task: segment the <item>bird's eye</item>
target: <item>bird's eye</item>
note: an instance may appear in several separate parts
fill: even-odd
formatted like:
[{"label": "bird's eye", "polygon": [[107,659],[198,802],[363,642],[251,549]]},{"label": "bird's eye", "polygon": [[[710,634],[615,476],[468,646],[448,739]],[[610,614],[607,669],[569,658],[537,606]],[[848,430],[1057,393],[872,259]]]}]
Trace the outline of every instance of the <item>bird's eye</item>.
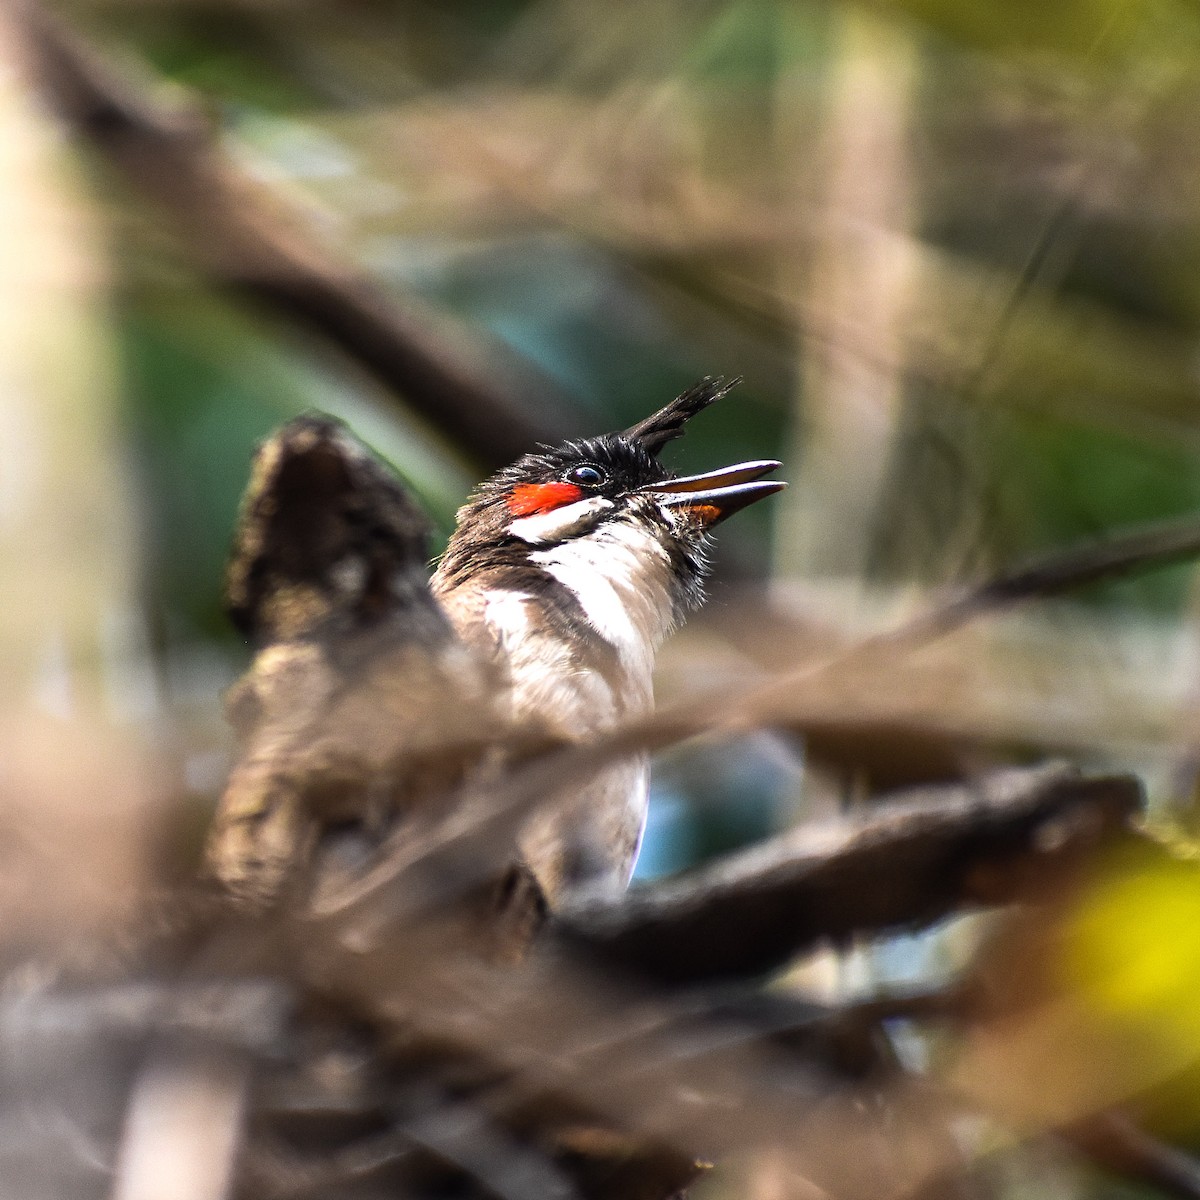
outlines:
[{"label": "bird's eye", "polygon": [[581,465],[573,468],[567,473],[566,478],[569,482],[585,487],[595,487],[603,485],[607,480],[607,476],[603,470],[593,465]]}]

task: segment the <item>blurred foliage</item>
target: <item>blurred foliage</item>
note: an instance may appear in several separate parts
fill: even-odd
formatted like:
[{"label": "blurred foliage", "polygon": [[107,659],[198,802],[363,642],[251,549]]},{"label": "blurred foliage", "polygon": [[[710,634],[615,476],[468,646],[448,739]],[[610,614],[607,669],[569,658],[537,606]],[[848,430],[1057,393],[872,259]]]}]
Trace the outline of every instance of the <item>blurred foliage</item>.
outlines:
[{"label": "blurred foliage", "polygon": [[[820,582],[830,566],[792,543],[787,505],[840,512],[823,479],[862,495],[867,555],[849,569],[859,588],[925,585],[985,572],[1062,543],[1136,521],[1193,511],[1199,498],[1195,334],[1200,322],[1200,161],[1188,135],[1200,106],[1200,14],[1181,0],[987,4],[917,0],[864,7],[755,1],[594,5],[572,0],[432,4],[413,0],[225,4],[216,0],[73,0],[62,7],[121,64],[199,97],[240,163],[305,207],[321,237],[402,295],[415,295],[554,382],[595,418],[589,432],[625,424],[705,372],[745,375],[737,400],[711,413],[672,454],[681,467],[779,453],[796,485],[786,503],[749,511],[723,533],[724,556],[755,573],[774,561],[798,578]],[[167,641],[231,646],[220,611],[219,570],[252,443],[285,417],[313,406],[346,414],[417,487],[443,536],[475,468],[310,338],[201,285],[119,184],[98,167],[92,178],[113,223],[114,315],[123,348],[131,429],[140,453],[155,627]],[[1169,621],[1186,616],[1193,572],[1180,568],[1086,591],[1083,601]],[[849,112],[863,61],[894,126],[873,132],[871,111]],[[827,471],[820,430],[836,411],[849,423]],[[858,413],[838,376],[866,372],[868,400]],[[724,844],[726,835],[710,822],[690,837],[693,846]],[[871,411],[870,395],[895,392],[898,403]],[[750,808],[777,809],[765,783]],[[859,159],[846,129],[868,139]]]},{"label": "blurred foliage", "polygon": [[[1065,962],[1066,984],[1084,996],[1098,1019],[1148,1036],[1160,1059],[1188,1067],[1200,1060],[1200,1014],[1194,1000],[1200,989],[1200,948],[1194,935],[1200,924],[1200,873],[1194,847],[1186,859],[1124,862],[1105,871],[1081,903],[1068,930]],[[1200,1134],[1200,1093],[1190,1097],[1190,1109],[1175,1112],[1181,1123]]]},{"label": "blurred foliage", "polygon": [[[592,7],[572,3],[273,5],[91,3],[73,6],[106,43],[201,94],[257,170],[303,195],[338,239],[377,273],[466,319],[566,386],[596,413],[597,428],[625,422],[696,375],[714,369],[748,376],[739,407],[714,416],[679,453],[688,463],[776,448],[806,327],[792,287],[776,283],[782,261],[805,258],[818,221],[823,85],[837,60],[838,8],[763,3],[621,6],[599,27]],[[1129,520],[1188,510],[1195,502],[1191,362],[1148,380],[1149,428],[1137,408],[1138,339],[1186,337],[1200,311],[1195,284],[1196,231],[1183,210],[1156,212],[1189,182],[1179,163],[1162,182],[1141,179],[1198,98],[1185,50],[1196,40],[1196,13],[1185,4],[1078,3],[1047,5],[916,4],[879,6],[884,39],[915,48],[920,65],[911,130],[916,210],[907,218],[966,272],[947,304],[970,304],[971,270],[991,271],[1014,311],[975,314],[984,353],[951,346],[947,375],[933,381],[940,406],[977,410],[952,494],[926,494],[899,458],[891,466],[914,526],[946,504],[983,514],[970,526],[975,561],[998,561]],[[245,445],[283,412],[324,400],[320,384],[262,378],[261,354],[230,414],[228,447],[215,419],[204,459],[228,480],[216,510],[205,501],[181,526],[211,539],[212,517],[231,512],[238,471],[213,464],[244,460]],[[136,306],[147,303],[165,328],[161,282],[140,283],[126,339],[143,397],[220,396],[187,361],[150,350]],[[1105,334],[1110,327],[1132,355],[1094,380],[1073,365],[1048,409],[1037,372],[1062,373],[1078,333],[1095,354],[1123,353]],[[929,560],[917,528],[884,557],[889,574],[937,576],[955,564]],[[222,341],[232,362],[257,327],[253,316],[210,297],[205,305],[227,308]],[[1179,603],[1179,587],[1150,579],[1119,598]],[[175,342],[205,341],[212,321],[189,322],[178,304]],[[775,154],[781,128],[800,126],[797,165]],[[158,486],[195,477],[178,462],[160,473]],[[1029,345],[1021,309],[1037,312],[1039,344]],[[762,548],[763,528],[745,522],[739,539]],[[189,497],[164,495],[159,508],[179,514]],[[899,371],[942,368],[919,358]],[[1030,283],[1019,274],[1044,253]]]},{"label": "blurred foliage", "polygon": [[[778,454],[795,484],[785,505],[756,507],[723,530],[724,556],[752,575],[775,567],[814,590],[829,582],[872,597],[974,577],[1076,538],[1200,508],[1200,6],[1180,0],[897,0],[866,5],[729,0],[586,3],[582,0],[284,0],[67,0],[60,6],[120,63],[198,95],[238,161],[305,207],[322,237],[401,296],[415,295],[556,384],[590,415],[592,433],[629,423],[704,373],[746,376],[737,399],[710,413],[671,454],[682,468]],[[207,289],[181,265],[175,248],[100,163],[89,180],[110,222],[112,309],[152,556],[146,567],[149,619],[166,655],[200,645],[223,655],[228,678],[238,652],[220,614],[220,567],[253,443],[286,417],[314,406],[344,415],[414,483],[443,535],[477,467],[349,366],[263,312]],[[1193,862],[1117,864],[1060,924],[1070,1013],[1028,1034],[1032,1056],[1075,1020],[1099,1031],[1089,1048],[1129,1039],[1181,1064],[1200,1053],[1197,880]],[[801,785],[766,764],[761,748],[666,764],[643,872],[672,870],[793,819]],[[1094,614],[1120,616],[1147,639],[1192,636],[1195,572],[1184,566],[1083,593]],[[859,499],[868,529],[834,528],[832,538],[868,546],[857,567],[835,570],[789,541],[789,514],[827,502],[826,483]],[[1145,751],[1159,795],[1186,794],[1191,728]],[[1175,1106],[1176,1130],[1200,1141],[1195,1092]],[[869,83],[876,98],[879,133],[852,107]],[[1098,625],[1091,632],[1096,654],[1127,652]],[[850,634],[856,609],[839,589],[833,611]],[[733,791],[742,803],[732,816],[715,798]]]}]

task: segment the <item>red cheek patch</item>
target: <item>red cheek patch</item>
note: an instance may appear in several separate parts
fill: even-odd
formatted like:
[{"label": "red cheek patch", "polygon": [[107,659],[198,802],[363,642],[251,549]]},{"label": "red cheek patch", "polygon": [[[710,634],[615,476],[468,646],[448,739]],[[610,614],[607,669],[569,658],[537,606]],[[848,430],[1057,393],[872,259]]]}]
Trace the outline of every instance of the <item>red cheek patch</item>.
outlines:
[{"label": "red cheek patch", "polygon": [[507,507],[514,516],[522,517],[546,512],[580,499],[583,495],[582,489],[572,484],[563,482],[551,482],[542,484],[523,484],[515,486],[507,501]]}]

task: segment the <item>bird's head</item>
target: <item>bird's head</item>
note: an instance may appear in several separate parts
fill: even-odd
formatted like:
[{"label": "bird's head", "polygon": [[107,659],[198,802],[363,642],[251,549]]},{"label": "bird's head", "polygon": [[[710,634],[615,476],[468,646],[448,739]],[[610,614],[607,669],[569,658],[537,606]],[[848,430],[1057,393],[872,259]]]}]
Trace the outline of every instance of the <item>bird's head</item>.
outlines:
[{"label": "bird's head", "polygon": [[721,521],[749,504],[787,486],[782,482],[762,479],[781,464],[772,460],[746,462],[703,474],[679,477],[662,464],[659,456],[666,443],[682,435],[686,422],[735,386],[720,379],[706,379],[654,414],[624,431],[543,448],[524,457],[481,484],[458,514],[457,524],[439,571],[443,585],[454,588],[479,571],[573,564],[576,578],[591,564],[602,575],[635,570],[635,563],[646,556],[666,563],[671,604],[677,616],[700,604],[706,565],[705,547],[710,531]]}]

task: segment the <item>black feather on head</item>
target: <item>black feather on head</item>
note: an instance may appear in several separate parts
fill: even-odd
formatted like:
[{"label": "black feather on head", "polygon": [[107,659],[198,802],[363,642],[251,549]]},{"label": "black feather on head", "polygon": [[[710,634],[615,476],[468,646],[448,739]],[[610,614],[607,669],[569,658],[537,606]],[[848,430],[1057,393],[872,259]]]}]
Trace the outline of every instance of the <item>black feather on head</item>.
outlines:
[{"label": "black feather on head", "polygon": [[730,391],[741,381],[740,376],[728,381],[723,376],[705,378],[673,400],[665,407],[626,430],[624,436],[637,441],[652,455],[656,456],[668,442],[682,435],[687,421]]}]

